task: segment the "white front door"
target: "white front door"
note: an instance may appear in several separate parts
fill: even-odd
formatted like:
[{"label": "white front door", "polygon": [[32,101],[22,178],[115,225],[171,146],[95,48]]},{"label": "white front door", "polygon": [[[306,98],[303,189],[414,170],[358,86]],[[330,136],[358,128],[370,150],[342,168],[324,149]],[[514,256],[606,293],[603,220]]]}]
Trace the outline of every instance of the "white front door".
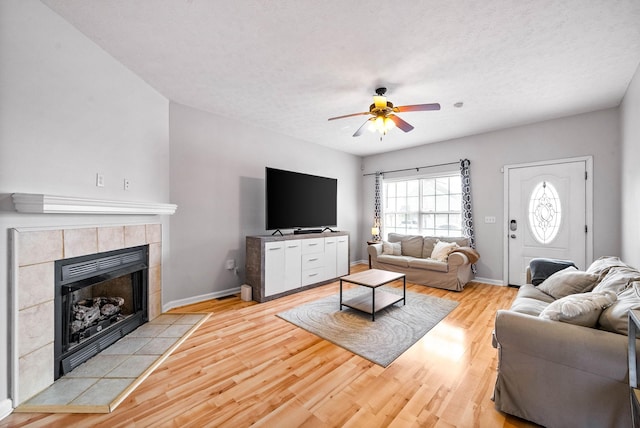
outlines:
[{"label": "white front door", "polygon": [[506,230],[508,285],[522,285],[526,283],[526,269],[531,259],[541,257],[573,261],[581,269],[585,269],[588,256],[588,241],[591,234],[591,221],[588,186],[591,182],[588,172],[591,162],[591,157],[578,160],[571,160],[506,167],[507,202]]}]

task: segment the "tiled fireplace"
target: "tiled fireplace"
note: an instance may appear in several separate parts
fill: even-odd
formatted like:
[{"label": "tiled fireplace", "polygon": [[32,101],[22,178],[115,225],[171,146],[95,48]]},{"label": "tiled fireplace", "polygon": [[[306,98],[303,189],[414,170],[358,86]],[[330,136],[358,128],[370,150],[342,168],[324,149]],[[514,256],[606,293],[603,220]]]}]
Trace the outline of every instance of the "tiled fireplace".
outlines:
[{"label": "tiled fireplace", "polygon": [[12,281],[13,357],[12,388],[16,406],[54,383],[54,370],[55,312],[54,301],[55,279],[55,261],[74,257],[148,245],[148,319],[153,321],[161,312],[162,224],[134,225],[72,228],[30,229],[15,229],[11,230],[12,252]]}]

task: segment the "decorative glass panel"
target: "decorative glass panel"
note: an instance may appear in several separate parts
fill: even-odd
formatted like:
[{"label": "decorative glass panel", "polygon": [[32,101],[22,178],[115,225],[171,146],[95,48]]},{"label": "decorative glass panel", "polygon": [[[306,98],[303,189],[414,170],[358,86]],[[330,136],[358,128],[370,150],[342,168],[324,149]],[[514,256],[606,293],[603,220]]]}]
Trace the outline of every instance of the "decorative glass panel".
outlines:
[{"label": "decorative glass panel", "polygon": [[550,183],[543,181],[536,186],[532,192],[529,203],[529,222],[534,238],[542,244],[548,244],[555,238],[559,230],[561,223],[561,203],[557,192],[554,186]]}]

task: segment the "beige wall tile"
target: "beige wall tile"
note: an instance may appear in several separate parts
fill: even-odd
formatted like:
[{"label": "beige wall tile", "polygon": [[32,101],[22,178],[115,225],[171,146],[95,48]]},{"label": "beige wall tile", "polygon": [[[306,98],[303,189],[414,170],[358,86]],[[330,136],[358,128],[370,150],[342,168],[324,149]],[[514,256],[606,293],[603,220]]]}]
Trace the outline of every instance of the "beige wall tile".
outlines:
[{"label": "beige wall tile", "polygon": [[61,230],[54,230],[50,231],[20,232],[18,238],[18,262],[20,266],[24,266],[32,264],[36,264],[58,260],[63,258],[63,236]]},{"label": "beige wall tile", "polygon": [[148,299],[148,314],[149,322],[159,316],[162,312],[162,304],[161,293],[150,293]]},{"label": "beige wall tile", "polygon": [[142,245],[146,245],[146,229],[145,225],[137,225],[133,226],[125,226],[124,229],[125,243],[125,247],[130,247]]},{"label": "beige wall tile", "polygon": [[162,264],[162,244],[158,243],[154,243],[156,244],[149,244],[149,266],[158,266]]},{"label": "beige wall tile", "polygon": [[49,343],[54,343],[54,302],[50,301],[42,304],[30,307],[18,312],[18,350],[19,356],[24,356]]},{"label": "beige wall tile", "polygon": [[152,243],[162,243],[162,224],[146,224],[146,231],[147,243],[151,244]]},{"label": "beige wall tile", "polygon": [[149,268],[148,277],[148,283],[149,293],[156,293],[161,292],[162,286],[161,277],[161,273],[162,269],[161,266],[153,266]]},{"label": "beige wall tile", "polygon": [[54,361],[54,348],[53,344],[49,344],[27,355],[20,357],[19,362],[19,379],[18,384],[19,394],[16,405],[21,403],[40,392],[53,383],[54,379],[53,371]]},{"label": "beige wall tile", "polygon": [[64,258],[68,258],[86,255],[89,254],[94,254],[98,252],[97,239],[97,228],[83,228],[81,229],[63,229],[64,241]]},{"label": "beige wall tile", "polygon": [[52,262],[38,264],[20,267],[18,273],[18,293],[19,309],[22,309],[40,304],[45,302],[54,300],[54,269],[55,263]]},{"label": "beige wall tile", "polygon": [[98,243],[98,252],[102,252],[116,250],[124,248],[124,226],[119,226],[117,227],[100,227],[97,229]]}]

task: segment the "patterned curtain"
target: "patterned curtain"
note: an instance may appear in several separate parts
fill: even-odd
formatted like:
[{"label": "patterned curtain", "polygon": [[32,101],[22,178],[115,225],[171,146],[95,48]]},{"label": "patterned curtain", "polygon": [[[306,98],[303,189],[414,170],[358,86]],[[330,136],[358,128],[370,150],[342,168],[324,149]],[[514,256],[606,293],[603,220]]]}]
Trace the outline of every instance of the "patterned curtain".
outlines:
[{"label": "patterned curtain", "polygon": [[[460,160],[460,169],[462,188],[462,229],[463,235],[469,239],[469,246],[472,248],[476,248],[473,221],[471,191],[470,174],[470,162],[468,159]],[[476,266],[472,264],[472,270],[475,275],[476,272]]]},{"label": "patterned curtain", "polygon": [[375,182],[374,205],[374,220],[373,227],[378,227],[378,233],[373,235],[373,240],[379,240],[382,235],[381,218],[381,183],[382,173],[376,171],[375,178]]}]

